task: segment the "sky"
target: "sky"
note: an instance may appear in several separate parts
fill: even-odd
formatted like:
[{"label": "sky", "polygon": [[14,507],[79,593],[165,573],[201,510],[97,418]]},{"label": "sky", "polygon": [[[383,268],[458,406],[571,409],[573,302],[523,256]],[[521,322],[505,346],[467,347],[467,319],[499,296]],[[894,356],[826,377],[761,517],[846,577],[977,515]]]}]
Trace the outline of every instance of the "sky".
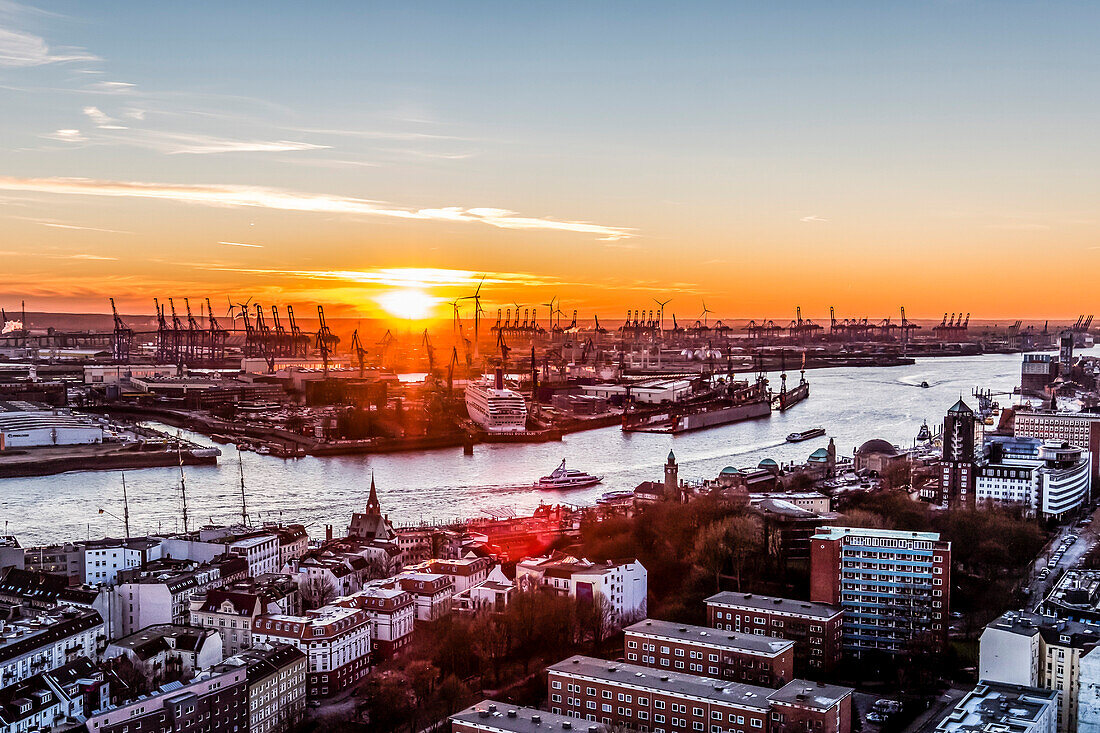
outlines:
[{"label": "sky", "polygon": [[667,312],[690,322],[706,308],[718,316],[791,318],[796,305],[819,319],[834,305],[839,317],[939,317],[944,311],[970,311],[977,317],[1072,317],[1091,308],[1100,256],[1100,64],[1095,38],[1100,4],[1013,1],[625,3],[99,2],[0,2],[0,305],[10,309],[105,312],[113,296],[125,312],[152,312],[152,297],[316,304],[342,314],[450,315],[449,300],[472,292],[482,277],[485,308],[548,303],[609,319],[671,297]]}]

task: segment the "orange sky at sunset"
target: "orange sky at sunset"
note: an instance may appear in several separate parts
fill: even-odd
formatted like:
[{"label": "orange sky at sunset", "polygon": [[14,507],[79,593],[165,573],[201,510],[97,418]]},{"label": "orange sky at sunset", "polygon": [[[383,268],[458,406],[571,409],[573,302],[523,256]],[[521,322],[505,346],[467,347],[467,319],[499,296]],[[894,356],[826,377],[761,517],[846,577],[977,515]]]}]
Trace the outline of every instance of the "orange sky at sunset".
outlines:
[{"label": "orange sky at sunset", "polygon": [[470,293],[484,274],[485,310],[560,300],[563,311],[612,320],[672,297],[667,313],[687,323],[700,315],[703,299],[715,317],[791,319],[796,305],[820,321],[834,305],[840,317],[933,318],[959,310],[984,319],[1072,318],[1091,309],[1100,254],[1100,149],[1094,138],[1100,111],[1091,8],[942,2],[920,9],[869,4],[793,11],[737,3],[656,9],[629,17],[596,7],[488,9],[466,13],[449,6],[282,8],[261,18],[239,7],[211,10],[200,20],[178,8],[73,4],[48,13],[7,1],[0,4],[0,307],[38,311],[108,311],[111,296],[125,313],[151,313],[153,297],[289,303],[352,317],[404,312],[450,318],[449,300]]}]

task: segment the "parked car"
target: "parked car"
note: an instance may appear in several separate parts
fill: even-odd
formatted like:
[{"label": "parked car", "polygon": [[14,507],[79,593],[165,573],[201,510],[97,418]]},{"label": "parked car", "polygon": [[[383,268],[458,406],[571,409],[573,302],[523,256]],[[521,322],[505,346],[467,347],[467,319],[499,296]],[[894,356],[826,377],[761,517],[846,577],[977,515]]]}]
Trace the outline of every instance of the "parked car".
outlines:
[{"label": "parked car", "polygon": [[879,723],[885,722],[887,716],[877,712],[873,711],[866,714],[866,719],[868,722]]}]

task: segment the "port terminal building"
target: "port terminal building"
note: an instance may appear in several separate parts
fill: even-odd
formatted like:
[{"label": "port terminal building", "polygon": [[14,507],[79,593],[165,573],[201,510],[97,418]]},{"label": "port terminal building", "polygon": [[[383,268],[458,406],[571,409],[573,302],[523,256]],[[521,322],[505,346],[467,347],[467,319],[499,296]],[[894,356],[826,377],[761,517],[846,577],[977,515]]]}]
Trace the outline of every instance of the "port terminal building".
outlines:
[{"label": "port terminal building", "polygon": [[65,445],[85,445],[103,443],[103,425],[87,417],[75,415],[69,410],[23,401],[0,401],[0,450]]}]

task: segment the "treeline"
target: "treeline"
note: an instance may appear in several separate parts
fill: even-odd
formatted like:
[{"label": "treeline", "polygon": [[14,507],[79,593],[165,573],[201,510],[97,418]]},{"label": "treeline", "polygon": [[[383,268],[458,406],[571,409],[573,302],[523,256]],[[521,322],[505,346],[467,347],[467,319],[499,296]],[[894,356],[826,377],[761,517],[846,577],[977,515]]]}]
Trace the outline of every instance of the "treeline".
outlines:
[{"label": "treeline", "polygon": [[415,731],[489,695],[523,704],[539,704],[545,696],[544,667],[575,653],[600,654],[613,653],[615,644],[621,656],[621,641],[614,635],[623,625],[637,619],[616,619],[608,602],[598,594],[593,600],[580,600],[543,588],[517,592],[502,613],[451,614],[418,629],[413,644],[398,658],[376,667],[357,690],[354,724],[375,731]]}]

